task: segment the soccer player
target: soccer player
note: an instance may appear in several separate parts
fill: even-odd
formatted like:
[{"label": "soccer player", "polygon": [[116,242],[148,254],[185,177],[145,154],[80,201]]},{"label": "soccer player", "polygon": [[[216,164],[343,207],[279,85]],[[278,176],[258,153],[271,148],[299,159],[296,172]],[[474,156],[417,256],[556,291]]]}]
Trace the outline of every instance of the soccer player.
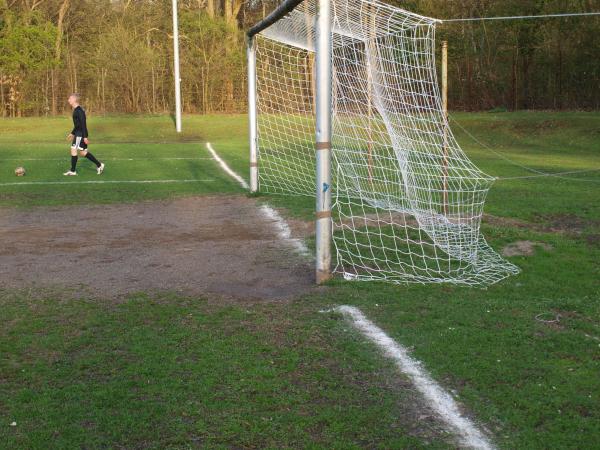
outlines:
[{"label": "soccer player", "polygon": [[79,105],[80,95],[75,92],[68,97],[68,102],[73,109],[73,120],[74,128],[66,139],[72,142],[71,149],[71,169],[63,174],[66,176],[77,176],[76,167],[78,159],[78,151],[81,156],[86,158],[93,162],[96,166],[98,175],[102,174],[105,165],[96,159],[88,149],[88,134],[85,110]]}]

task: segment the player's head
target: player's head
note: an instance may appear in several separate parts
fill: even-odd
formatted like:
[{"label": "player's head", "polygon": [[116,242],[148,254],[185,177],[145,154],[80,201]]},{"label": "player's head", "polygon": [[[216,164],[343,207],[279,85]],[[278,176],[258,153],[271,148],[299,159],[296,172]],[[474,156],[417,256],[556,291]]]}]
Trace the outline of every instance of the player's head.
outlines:
[{"label": "player's head", "polygon": [[76,93],[71,93],[68,98],[68,102],[70,106],[74,107],[78,105],[80,100],[80,94]]}]

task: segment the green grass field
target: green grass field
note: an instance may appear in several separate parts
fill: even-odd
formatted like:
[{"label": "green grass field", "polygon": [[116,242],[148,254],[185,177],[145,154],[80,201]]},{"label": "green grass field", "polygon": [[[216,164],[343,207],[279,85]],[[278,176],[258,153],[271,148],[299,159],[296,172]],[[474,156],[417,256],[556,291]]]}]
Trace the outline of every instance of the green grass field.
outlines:
[{"label": "green grass field", "polygon": [[[5,120],[2,126],[0,162],[3,169],[2,183],[25,182],[27,186],[13,185],[3,185],[0,203],[7,206],[52,205],[75,203],[129,201],[206,193],[241,192],[240,188],[232,183],[227,175],[217,170],[205,148],[204,142],[219,135],[226,138],[228,125],[238,127],[244,121],[242,117],[208,118],[206,123],[198,123],[195,117],[180,137],[173,132],[169,116],[143,117],[136,118],[115,116],[96,120],[90,150],[107,164],[106,172],[101,179],[97,177],[94,165],[81,157],[78,164],[79,177],[67,178],[59,175],[68,169],[69,144],[64,138],[69,131],[70,119],[43,119]],[[11,172],[17,164],[25,166],[29,174],[24,179],[16,179]],[[158,180],[184,180],[180,183],[154,184],[117,183],[124,181],[153,181]],[[91,181],[111,181],[110,186],[84,183]],[[45,182],[58,182],[76,183],[72,186],[45,184]],[[241,147],[243,139],[239,135],[235,142]]]},{"label": "green grass field", "polygon": [[[522,239],[548,244],[531,255],[510,258],[523,272],[485,290],[447,286],[333,282],[317,294],[282,303],[242,302],[142,293],[117,301],[96,302],[80,296],[40,290],[0,290],[0,448],[187,448],[191,447],[442,448],[454,447],[405,408],[413,400],[398,384],[395,369],[337,315],[318,312],[337,304],[355,305],[405,347],[488,429],[500,448],[594,448],[600,440],[600,170],[558,177],[506,179],[532,175],[473,141],[459,126],[452,126],[466,153],[487,173],[501,178],[490,190],[485,212],[497,218],[485,222],[483,232],[494,249]],[[80,176],[66,179],[69,119],[3,119],[0,123],[0,206],[21,208],[88,203],[130,202],[179,196],[227,193],[244,195],[243,190],[212,161],[204,145],[208,140],[233,169],[247,178],[246,116],[184,116],[184,134],[177,136],[170,116],[98,116],[89,119],[91,151],[108,164],[104,175],[98,177],[89,161],[80,161]],[[524,113],[453,114],[454,120],[484,143],[518,164],[551,173],[600,168],[600,113]],[[290,217],[308,219],[313,213],[313,199],[261,195],[260,200],[284,209]],[[12,172],[18,164],[27,167],[27,177],[16,178]],[[560,323],[544,323],[535,317],[552,318],[559,314]],[[155,180],[188,181],[163,183],[122,183]],[[115,183],[91,184],[87,181],[109,181]]]}]

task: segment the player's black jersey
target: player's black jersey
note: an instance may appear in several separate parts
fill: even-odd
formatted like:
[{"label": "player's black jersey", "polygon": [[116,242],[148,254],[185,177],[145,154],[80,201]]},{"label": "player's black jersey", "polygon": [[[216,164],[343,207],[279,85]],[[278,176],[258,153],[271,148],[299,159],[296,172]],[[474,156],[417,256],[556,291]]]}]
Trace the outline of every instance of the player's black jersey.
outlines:
[{"label": "player's black jersey", "polygon": [[77,106],[73,111],[73,121],[74,127],[71,133],[75,136],[86,138],[88,137],[88,133],[86,121],[86,117],[85,110],[81,106]]}]

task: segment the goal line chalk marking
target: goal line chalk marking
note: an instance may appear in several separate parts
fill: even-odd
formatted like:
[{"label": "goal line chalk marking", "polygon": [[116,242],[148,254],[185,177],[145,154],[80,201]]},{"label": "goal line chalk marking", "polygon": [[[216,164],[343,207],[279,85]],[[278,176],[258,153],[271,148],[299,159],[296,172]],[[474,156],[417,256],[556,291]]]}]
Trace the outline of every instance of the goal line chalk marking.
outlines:
[{"label": "goal line chalk marking", "polygon": [[[291,243],[299,254],[306,256],[311,255],[310,251],[303,241],[304,240],[293,238],[291,235],[291,230],[288,224],[275,209],[266,204],[262,204],[260,207],[260,211],[266,219],[273,223],[277,230],[277,234],[280,240],[286,241]],[[212,146],[210,142],[206,142],[206,147],[213,157],[214,160],[220,165],[222,169],[239,183],[242,188],[249,189],[248,183],[238,174],[234,171],[221,159]]]},{"label": "goal line chalk marking", "polygon": [[220,158],[220,157],[213,148],[210,142],[207,142],[206,145],[207,150],[210,152],[213,158],[221,167],[225,172],[237,181],[241,186],[243,188],[247,190],[249,189],[248,183],[238,174],[229,167],[225,161]]},{"label": "goal line chalk marking", "polygon": [[[111,161],[137,161],[156,160],[167,161],[174,160],[172,161],[183,160],[211,160],[214,158],[206,157],[141,157],[139,158],[102,158],[102,160]],[[0,159],[0,161],[67,161],[67,157],[62,158],[6,158]]]},{"label": "goal line chalk marking", "polygon": [[461,413],[459,406],[452,396],[436,383],[419,361],[411,357],[407,349],[395,341],[380,328],[364,316],[360,309],[352,306],[344,305],[328,311],[338,312],[350,319],[352,325],[381,350],[385,356],[394,361],[399,370],[409,377],[415,387],[424,398],[429,406],[434,410],[452,431],[456,433],[462,446],[475,449],[493,449],[494,447],[482,431],[468,418]]},{"label": "goal line chalk marking", "polygon": [[50,181],[28,182],[16,182],[0,183],[0,186],[9,186],[32,185],[70,185],[93,184],[144,184],[167,183],[184,183],[207,182],[212,182],[216,180],[212,179],[165,179],[163,180],[117,180],[73,181]]},{"label": "goal line chalk marking", "polygon": [[278,211],[263,203],[260,207],[261,212],[265,218],[274,223],[275,227],[277,228],[277,232],[279,239],[292,243],[298,253],[305,256],[311,255],[310,251],[302,239],[293,238],[291,234],[291,230],[288,224],[281,216]]}]

